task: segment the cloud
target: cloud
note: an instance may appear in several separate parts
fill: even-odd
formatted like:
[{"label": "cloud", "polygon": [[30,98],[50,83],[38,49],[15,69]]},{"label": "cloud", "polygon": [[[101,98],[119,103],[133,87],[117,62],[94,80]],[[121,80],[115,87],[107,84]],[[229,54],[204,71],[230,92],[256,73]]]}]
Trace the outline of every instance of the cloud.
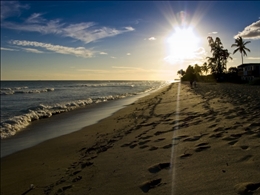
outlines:
[{"label": "cloud", "polygon": [[102,55],[107,55],[109,53],[103,52],[98,53]]},{"label": "cloud", "polygon": [[116,69],[116,73],[154,73],[158,74],[158,73],[162,74],[160,73],[166,74],[172,71],[172,70],[155,69],[147,69],[135,67],[121,66],[112,66],[113,69]]},{"label": "cloud", "polygon": [[65,24],[61,24],[60,21],[61,20],[51,20],[43,24],[33,24],[35,23],[29,24],[17,24],[9,22],[6,22],[2,23],[2,27],[9,29],[21,31],[33,32],[37,32],[43,34],[62,34],[62,26]]},{"label": "cloud", "polygon": [[9,17],[16,16],[16,15],[20,15],[22,9],[29,9],[29,6],[27,5],[22,5],[17,1],[1,1],[1,20],[3,20]]},{"label": "cloud", "polygon": [[[63,54],[68,54],[73,55],[79,57],[88,58],[93,57],[94,53],[94,51],[88,50],[83,47],[75,47],[77,48],[71,47],[67,47],[58,45],[54,45],[46,43],[29,41],[12,40],[14,41],[10,41],[10,43],[16,45],[25,47],[27,46],[40,47],[53,52]],[[34,50],[31,50],[27,48],[27,51],[31,51],[32,52]],[[34,51],[36,51],[35,49]]]},{"label": "cloud", "polygon": [[112,59],[116,59],[116,57],[112,56],[111,57]]},{"label": "cloud", "polygon": [[119,73],[136,73],[151,72],[142,68],[135,67],[119,66],[112,66],[113,69],[116,69],[116,72]]},{"label": "cloud", "polygon": [[151,37],[147,39],[150,41],[153,41],[157,39],[155,37]]},{"label": "cloud", "polygon": [[73,24],[68,26],[61,29],[61,33],[58,33],[62,35],[62,36],[69,37],[82,41],[86,43],[94,42],[94,41],[108,37],[110,37],[118,35],[124,33],[129,32],[135,30],[131,27],[125,27],[125,28],[121,30],[113,28],[105,27],[96,27],[97,24],[93,22],[87,22],[89,23],[85,23]]},{"label": "cloud", "polygon": [[1,50],[10,51],[18,51],[18,50],[7,48],[1,47]]},{"label": "cloud", "polygon": [[23,48],[25,51],[33,53],[45,53],[43,52],[33,48]]},{"label": "cloud", "polygon": [[135,22],[135,24],[139,24],[141,20],[142,22],[142,19],[136,19]]},{"label": "cloud", "polygon": [[212,34],[217,34],[219,32],[209,32],[211,33],[207,33],[211,35]]},{"label": "cloud", "polygon": [[25,20],[25,23],[42,23],[46,21],[45,19],[40,16],[44,14],[39,13],[35,13],[33,14],[28,18]]},{"label": "cloud", "polygon": [[132,54],[130,53],[125,54],[129,56]]},{"label": "cloud", "polygon": [[239,36],[240,36],[245,39],[260,39],[260,20],[259,20],[255,22],[246,27],[245,27],[243,31],[238,33],[238,34],[233,37],[236,38]]},{"label": "cloud", "polygon": [[141,70],[141,68],[132,67],[122,66],[112,66],[112,68],[117,69],[126,69],[137,70]]},{"label": "cloud", "polygon": [[247,57],[248,60],[260,60],[260,57]]},{"label": "cloud", "polygon": [[[58,19],[51,20],[47,20],[42,17],[43,13],[34,13],[22,23],[17,23],[2,21],[1,28],[5,28],[20,31],[33,32],[37,32],[43,34],[52,34],[59,35],[63,37],[69,37],[83,42],[87,44],[94,41],[108,37],[112,37],[124,33],[136,30],[132,26],[123,27],[119,29],[108,27],[102,27],[98,26],[96,22],[86,22],[71,24],[67,24]],[[2,4],[8,4],[5,9],[4,13],[1,14],[1,18],[7,18],[7,16],[13,14],[11,9],[12,6],[18,10],[18,8],[25,7],[18,3],[14,3],[11,7],[7,2]]]},{"label": "cloud", "polygon": [[124,28],[128,31],[134,31],[135,29],[134,28],[129,26],[130,27],[126,27]]},{"label": "cloud", "polygon": [[118,35],[124,33],[128,32],[133,31],[133,27],[125,27],[124,29],[120,30],[114,28],[104,27],[98,27],[96,26],[97,24],[93,22],[80,23],[76,24],[72,24],[65,26],[65,23],[60,23],[62,22],[58,19],[54,20],[51,20],[42,24],[38,23],[44,20],[36,17],[29,19],[29,22],[35,22],[33,23],[28,23],[28,19],[26,24],[16,24],[8,22],[2,23],[2,27],[15,30],[22,31],[33,32],[37,32],[43,34],[58,34],[64,37],[70,37],[74,39],[79,40],[85,43],[88,43],[93,42],[97,40]]},{"label": "cloud", "polygon": [[99,69],[77,69],[77,71],[84,72],[98,73],[102,73],[101,74],[105,73],[109,73],[111,71]]}]

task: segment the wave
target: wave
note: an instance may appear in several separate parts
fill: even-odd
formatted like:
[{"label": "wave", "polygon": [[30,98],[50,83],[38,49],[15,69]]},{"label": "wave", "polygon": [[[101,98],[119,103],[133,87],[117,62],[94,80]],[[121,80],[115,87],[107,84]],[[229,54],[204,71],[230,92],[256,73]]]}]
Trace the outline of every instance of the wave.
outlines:
[{"label": "wave", "polygon": [[5,95],[22,94],[28,94],[32,93],[33,94],[38,93],[51,92],[55,90],[54,88],[50,88],[38,89],[33,89],[31,90],[27,88],[29,87],[17,87],[13,88],[1,88],[0,95]]},{"label": "wave", "polygon": [[[117,95],[111,95],[88,98],[81,100],[77,100],[66,102],[60,102],[60,103],[45,105],[47,104],[42,104],[22,110],[22,114],[10,118],[4,121],[1,121],[0,126],[0,135],[1,139],[4,139],[14,135],[18,132],[27,127],[33,121],[51,117],[54,115],[59,114],[83,107],[90,104],[96,104],[101,102],[105,102],[113,100],[120,99],[130,96],[146,93],[162,87],[168,84],[166,83],[161,83],[161,85],[156,87],[151,86],[149,89],[138,92],[129,93],[125,93]],[[1,93],[4,92],[9,93],[13,91],[17,93],[40,93],[45,92],[54,91],[54,88],[48,88],[37,90],[31,90],[26,87],[14,90],[14,88],[7,88],[1,89]],[[130,87],[135,87],[135,82],[129,83],[121,83],[121,87],[124,84]]]},{"label": "wave", "polygon": [[112,100],[124,98],[127,96],[135,95],[133,94],[110,96],[106,96],[93,99],[89,98],[85,100],[80,100],[69,102],[62,103],[51,105],[47,105],[41,104],[35,107],[32,107],[24,111],[24,114],[10,118],[7,120],[3,122],[1,122],[0,127],[1,128],[0,133],[1,139],[4,139],[14,135],[21,130],[28,126],[33,121],[51,117],[54,115],[59,114],[66,112],[68,112],[77,108],[83,107],[87,105],[95,103],[96,104],[102,102],[106,102]]}]

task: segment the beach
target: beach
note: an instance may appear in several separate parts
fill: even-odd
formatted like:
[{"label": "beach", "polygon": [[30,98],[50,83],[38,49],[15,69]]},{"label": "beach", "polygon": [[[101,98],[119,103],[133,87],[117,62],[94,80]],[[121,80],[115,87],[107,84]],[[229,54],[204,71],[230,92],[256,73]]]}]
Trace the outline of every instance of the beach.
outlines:
[{"label": "beach", "polygon": [[188,195],[192,194],[207,195],[232,195],[236,194],[249,195],[260,195],[260,87],[256,86],[221,83],[197,83],[197,88],[191,88],[188,83],[173,83],[156,91],[142,98],[93,125],[85,127],[81,130],[46,141],[35,146],[1,158],[1,194],[6,195],[29,194],[27,195],[82,194],[94,195],[103,194],[144,194],[159,195],[163,194]]}]

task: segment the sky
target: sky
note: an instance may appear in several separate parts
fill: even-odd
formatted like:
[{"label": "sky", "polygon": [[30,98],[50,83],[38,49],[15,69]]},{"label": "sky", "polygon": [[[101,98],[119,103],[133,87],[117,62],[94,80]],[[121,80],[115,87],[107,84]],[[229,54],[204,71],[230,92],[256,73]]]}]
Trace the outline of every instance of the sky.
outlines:
[{"label": "sky", "polygon": [[246,46],[251,50],[244,59],[244,63],[260,63],[260,1],[26,1],[22,1],[1,1],[1,80],[172,80],[178,78],[177,71],[195,64],[202,65],[211,54],[207,39],[208,36],[220,38],[225,49],[229,51],[233,59],[228,61],[227,68],[239,66],[242,62],[239,51],[233,55],[235,48],[231,47],[237,36],[241,36],[245,41],[251,41]]}]

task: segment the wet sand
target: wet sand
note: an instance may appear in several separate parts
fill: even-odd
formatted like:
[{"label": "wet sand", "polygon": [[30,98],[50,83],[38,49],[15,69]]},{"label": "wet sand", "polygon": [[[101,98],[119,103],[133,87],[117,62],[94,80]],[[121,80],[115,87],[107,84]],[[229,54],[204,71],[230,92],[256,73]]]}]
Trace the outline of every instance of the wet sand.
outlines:
[{"label": "wet sand", "polygon": [[91,195],[104,194],[149,194],[153,195],[170,194],[180,195],[184,194],[217,195],[221,194],[230,195],[238,194],[255,195],[260,194],[260,86],[237,85],[231,84],[197,83],[197,88],[191,89],[187,83],[181,83],[168,86],[137,101],[96,124],[86,127],[79,131],[50,140],[28,149],[16,153],[1,159],[1,194],[87,194]]}]

